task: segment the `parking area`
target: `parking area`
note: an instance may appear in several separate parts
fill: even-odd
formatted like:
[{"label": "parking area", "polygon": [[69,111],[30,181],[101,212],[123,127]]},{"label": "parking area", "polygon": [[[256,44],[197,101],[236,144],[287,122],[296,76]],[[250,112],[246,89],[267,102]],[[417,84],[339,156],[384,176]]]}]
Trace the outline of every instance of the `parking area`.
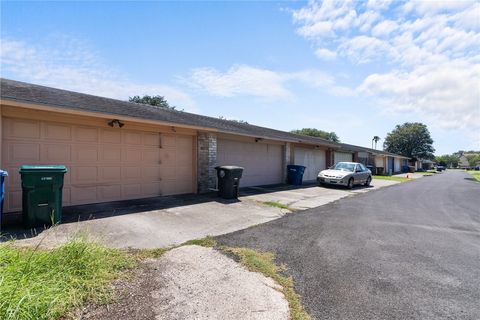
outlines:
[{"label": "parking area", "polygon": [[[229,233],[279,218],[292,212],[288,209],[299,210],[316,207],[342,198],[388,186],[398,183],[393,181],[373,180],[371,187],[357,187],[352,190],[332,187],[328,188],[311,185],[296,187],[285,185],[243,188],[238,200],[225,200],[218,198],[215,194],[199,195],[171,196],[68,207],[64,209],[63,223],[46,230],[35,229],[25,230],[15,224],[3,230],[3,241],[12,238],[17,239],[19,244],[28,245],[37,245],[40,241],[40,247],[50,248],[64,243],[74,236],[83,235],[111,247],[124,248],[151,248],[166,247],[180,244],[188,240]],[[265,202],[273,202],[287,205],[289,209],[266,205]]]}]

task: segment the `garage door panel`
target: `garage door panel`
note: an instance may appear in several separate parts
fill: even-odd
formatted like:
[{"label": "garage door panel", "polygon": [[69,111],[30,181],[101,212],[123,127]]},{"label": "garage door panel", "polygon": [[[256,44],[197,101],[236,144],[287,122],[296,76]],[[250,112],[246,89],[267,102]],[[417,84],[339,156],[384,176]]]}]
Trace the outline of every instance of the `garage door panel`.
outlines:
[{"label": "garage door panel", "polygon": [[75,162],[88,162],[86,163],[96,162],[99,160],[98,153],[98,149],[96,145],[86,145],[80,144],[78,145],[73,145],[72,148],[72,160]]},{"label": "garage door panel", "polygon": [[[18,171],[20,165],[29,164],[62,164],[67,166],[68,171],[64,178],[63,205],[74,205],[114,200],[139,198],[160,195],[165,188],[169,194],[190,193],[194,190],[193,169],[194,153],[192,136],[159,133],[146,131],[103,128],[85,125],[67,124],[50,120],[47,122],[2,118],[3,140],[2,144],[3,164],[10,174],[6,182],[5,212],[21,210],[21,180]],[[163,136],[163,148],[161,141]]]},{"label": "garage door panel", "polygon": [[86,187],[79,186],[75,186],[71,188],[71,195],[72,203],[75,204],[80,204],[93,203],[97,202],[97,187],[95,186],[84,186]]},{"label": "garage door panel", "polygon": [[157,181],[161,180],[161,178],[160,167],[158,166],[151,167],[153,166],[149,167],[143,167],[142,170],[142,179],[145,181]]},{"label": "garage door panel", "polygon": [[159,187],[161,191],[160,191],[162,195],[171,195],[179,193],[177,185],[177,181],[173,180],[165,180],[161,182],[160,183],[160,187]]},{"label": "garage door panel", "polygon": [[71,145],[65,144],[44,144],[41,148],[42,155],[41,156],[42,161],[46,161],[46,163],[58,164],[59,163],[67,163],[71,161]]},{"label": "garage door panel", "polygon": [[191,187],[192,181],[189,179],[177,179],[176,184],[176,188],[175,192],[178,193],[189,193],[191,189]]},{"label": "garage door panel", "polygon": [[139,167],[133,166],[129,166],[127,167],[122,167],[122,180],[141,180],[142,176],[141,175],[141,168]]},{"label": "garage door panel", "polygon": [[98,128],[88,127],[74,127],[74,140],[78,142],[98,142]]},{"label": "garage door panel", "polygon": [[72,183],[96,183],[97,181],[98,171],[96,166],[76,166],[71,168],[71,175]]},{"label": "garage door panel", "polygon": [[162,134],[161,137],[161,144],[162,148],[166,148],[170,147],[175,148],[176,146],[176,142],[175,135],[171,134]]},{"label": "garage door panel", "polygon": [[163,164],[160,168],[160,176],[162,180],[168,179],[173,180],[175,179],[176,175],[176,167],[174,166],[163,166]]},{"label": "garage door panel", "polygon": [[305,148],[301,148],[297,147],[294,151],[294,164],[301,165],[306,167],[303,178],[304,181],[316,180],[318,173],[326,168],[326,154],[324,150],[318,150]]},{"label": "garage door panel", "polygon": [[146,164],[152,164],[159,165],[160,163],[160,152],[158,148],[156,149],[152,149],[143,149],[142,152],[142,161]]},{"label": "garage door panel", "polygon": [[143,145],[147,146],[158,147],[156,148],[160,147],[161,143],[160,142],[160,134],[158,133],[143,133]]},{"label": "garage door panel", "polygon": [[3,121],[5,128],[3,134],[5,138],[18,139],[16,138],[25,139],[40,139],[40,133],[41,129],[40,122],[36,121],[13,119],[15,120],[9,121]]},{"label": "garage door panel", "polygon": [[244,168],[243,175],[241,181],[241,186],[249,186],[281,183],[283,175],[283,146],[260,143],[235,141],[223,139],[218,139],[218,154],[217,158],[219,165],[237,165]]},{"label": "garage door panel", "polygon": [[98,188],[100,193],[100,197],[105,200],[117,200],[122,198],[121,187],[121,185],[109,185],[105,186],[102,186]]},{"label": "garage door panel", "polygon": [[334,152],[334,162],[335,164],[339,162],[351,162],[353,161],[353,157],[352,153],[338,152]]},{"label": "garage door panel", "polygon": [[8,163],[38,164],[40,161],[40,145],[37,143],[13,143],[11,142],[6,144],[8,152]]},{"label": "garage door panel", "polygon": [[143,149],[139,148],[124,148],[122,151],[122,161],[125,162],[131,162],[138,163],[142,161],[142,153]]},{"label": "garage door panel", "polygon": [[142,143],[142,133],[140,132],[132,132],[124,131],[122,132],[123,136],[123,143],[133,145],[141,145]]},{"label": "garage door panel", "polygon": [[99,147],[101,156],[101,160],[105,162],[121,162],[122,156],[122,150],[121,146],[116,146],[100,145]]},{"label": "garage door panel", "polygon": [[142,192],[141,185],[140,183],[136,183],[132,184],[122,184],[121,189],[122,187],[122,196],[124,199],[133,198],[137,198],[142,196]]},{"label": "garage door panel", "polygon": [[72,167],[67,166],[67,170],[68,170],[66,174],[64,176],[64,186],[66,185],[70,185],[71,183],[71,172],[70,168]]},{"label": "garage door panel", "polygon": [[20,189],[21,187],[21,177],[19,171],[19,166],[7,166],[9,167],[5,167],[5,169],[8,173],[8,177],[4,181],[6,190],[13,188],[16,189]]},{"label": "garage door panel", "polygon": [[17,191],[12,191],[8,193],[8,195],[5,200],[6,201],[4,205],[8,208],[11,208],[12,211],[18,211],[22,209],[22,191],[16,190]]},{"label": "garage door panel", "polygon": [[175,166],[176,162],[176,150],[172,148],[168,148],[170,149],[161,149],[160,152],[160,157],[161,165],[164,166]]},{"label": "garage door panel", "polygon": [[121,144],[122,140],[122,138],[121,131],[115,130],[101,129],[101,137],[100,142],[106,143]]},{"label": "garage door panel", "polygon": [[52,123],[45,123],[44,128],[44,138],[51,140],[66,140],[68,141],[72,139],[72,127],[69,125],[64,125]]},{"label": "garage door panel", "polygon": [[64,186],[62,194],[63,200],[63,205],[70,205],[71,203],[71,188],[67,186],[67,187]]},{"label": "garage door panel", "polygon": [[186,166],[182,167],[178,166],[176,168],[176,177],[180,179],[178,180],[183,180],[192,177],[193,169],[191,166]]},{"label": "garage door panel", "polygon": [[[150,183],[142,183],[142,187],[141,185],[142,191],[142,195],[151,196],[156,196],[163,195],[161,186],[161,182],[152,182]],[[169,185],[173,185],[175,184],[171,184]]]},{"label": "garage door panel", "polygon": [[191,166],[192,162],[192,158],[193,158],[191,153],[189,154],[185,153],[187,152],[181,153],[183,152],[177,152],[176,156],[176,160],[177,166],[181,166],[183,167],[187,166]]},{"label": "garage door panel", "polygon": [[103,167],[99,167],[99,180],[102,181],[109,181],[116,182],[121,181],[122,175],[120,166],[101,166]]}]

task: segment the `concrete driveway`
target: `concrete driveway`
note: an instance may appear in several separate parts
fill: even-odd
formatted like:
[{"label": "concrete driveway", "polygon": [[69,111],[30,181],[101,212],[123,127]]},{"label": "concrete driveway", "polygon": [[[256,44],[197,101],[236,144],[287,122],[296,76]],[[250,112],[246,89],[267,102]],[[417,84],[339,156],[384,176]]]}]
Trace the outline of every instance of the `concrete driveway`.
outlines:
[{"label": "concrete driveway", "polygon": [[381,188],[397,184],[400,182],[394,181],[373,179],[370,187],[356,186],[351,190],[341,187],[334,186],[324,187],[318,187],[316,183],[312,183],[297,187],[288,186],[266,187],[251,187],[243,190],[241,200],[251,200],[259,202],[277,202],[286,205],[295,210],[302,210],[321,206],[340,199],[358,194],[364,193]]},{"label": "concrete driveway", "polygon": [[64,208],[64,223],[48,229],[25,230],[13,227],[2,231],[7,234],[3,239],[16,238],[19,244],[28,245],[35,245],[41,242],[40,247],[50,248],[57,246],[77,235],[85,235],[110,247],[123,248],[157,248],[178,245],[188,240],[225,234],[277,219],[292,211],[266,205],[267,201],[283,203],[296,210],[316,207],[342,198],[396,184],[397,182],[378,180],[373,180],[371,187],[357,187],[352,190],[332,187],[327,188],[310,185],[295,187],[284,185],[273,187],[243,188],[239,200],[224,200],[213,195],[192,195],[163,197],[78,206]]}]

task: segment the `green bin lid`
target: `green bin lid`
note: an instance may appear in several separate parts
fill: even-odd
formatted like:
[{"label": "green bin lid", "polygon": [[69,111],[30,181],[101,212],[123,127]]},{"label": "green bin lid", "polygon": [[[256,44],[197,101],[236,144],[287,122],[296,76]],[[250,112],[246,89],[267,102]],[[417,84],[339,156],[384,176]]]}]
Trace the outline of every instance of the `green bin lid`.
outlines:
[{"label": "green bin lid", "polygon": [[68,171],[65,165],[22,165],[20,168],[20,173],[25,172],[32,172],[39,171],[46,172],[44,171],[53,172],[62,172],[64,173]]}]

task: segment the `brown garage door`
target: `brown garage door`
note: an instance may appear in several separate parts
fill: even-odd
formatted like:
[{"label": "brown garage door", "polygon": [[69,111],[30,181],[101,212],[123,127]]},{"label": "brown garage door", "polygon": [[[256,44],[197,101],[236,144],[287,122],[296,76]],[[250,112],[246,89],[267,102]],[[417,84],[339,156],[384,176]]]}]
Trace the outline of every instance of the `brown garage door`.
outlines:
[{"label": "brown garage door", "polygon": [[218,139],[217,146],[217,160],[219,165],[235,165],[244,167],[244,171],[241,182],[241,186],[249,186],[275,184],[282,182],[283,170],[283,146],[272,144],[238,141],[223,139]]},{"label": "brown garage door", "polygon": [[318,173],[326,168],[326,154],[324,150],[319,150],[295,147],[294,152],[294,164],[298,165],[302,165],[306,167],[303,178],[304,181],[316,180]]},{"label": "brown garage door", "polygon": [[334,152],[334,162],[335,164],[339,162],[352,162],[353,160],[353,155],[352,153],[340,152]]},{"label": "brown garage door", "polygon": [[24,164],[65,164],[69,171],[65,178],[64,195],[64,205],[72,205],[185,193],[193,193],[193,137],[185,135],[163,134],[155,132],[114,128],[101,128],[93,126],[75,125],[66,123],[8,118],[3,118],[3,138],[2,151],[4,168],[10,173],[6,191],[5,211],[14,211],[21,210],[21,183],[17,168]]}]

